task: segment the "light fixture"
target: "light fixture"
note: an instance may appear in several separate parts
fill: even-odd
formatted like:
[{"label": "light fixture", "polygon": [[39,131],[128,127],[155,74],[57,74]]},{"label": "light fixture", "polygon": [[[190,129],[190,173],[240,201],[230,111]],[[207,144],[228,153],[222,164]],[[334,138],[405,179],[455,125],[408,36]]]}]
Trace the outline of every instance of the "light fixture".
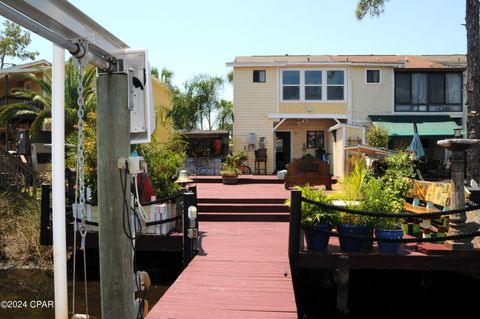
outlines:
[{"label": "light fixture", "polygon": [[462,128],[461,126],[457,126],[457,127],[453,129],[454,133],[454,137],[459,138],[461,137]]}]

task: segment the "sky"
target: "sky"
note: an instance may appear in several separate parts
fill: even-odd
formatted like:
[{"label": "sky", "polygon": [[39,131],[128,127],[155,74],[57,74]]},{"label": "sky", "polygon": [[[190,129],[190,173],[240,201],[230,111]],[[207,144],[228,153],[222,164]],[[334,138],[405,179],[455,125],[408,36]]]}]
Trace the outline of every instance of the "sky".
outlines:
[{"label": "sky", "polygon": [[[174,71],[173,83],[181,87],[185,81],[203,73],[224,77],[231,70],[224,64],[234,60],[235,56],[301,54],[462,54],[466,53],[465,0],[387,0],[384,14],[379,17],[366,16],[361,22],[354,16],[357,0],[177,0],[173,1],[155,0],[70,0],[73,4],[132,48],[148,48],[150,64],[160,70],[164,67]],[[30,48],[40,52],[39,59],[51,60],[51,43],[33,33]],[[227,99],[232,99],[233,95],[231,84],[225,84],[222,96]]]}]

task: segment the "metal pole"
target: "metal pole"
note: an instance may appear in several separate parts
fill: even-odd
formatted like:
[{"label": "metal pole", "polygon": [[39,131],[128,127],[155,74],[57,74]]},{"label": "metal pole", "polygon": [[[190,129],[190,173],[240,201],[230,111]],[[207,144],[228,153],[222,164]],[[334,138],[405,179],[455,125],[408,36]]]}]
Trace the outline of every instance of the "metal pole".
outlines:
[{"label": "metal pole", "polygon": [[[80,57],[85,54],[85,48],[59,35],[40,24],[1,2],[0,3],[0,14],[6,18],[39,35],[48,40],[69,51],[73,56]],[[103,70],[107,70],[111,67],[109,62],[89,52],[87,59],[89,62]]]},{"label": "metal pole", "polygon": [[65,206],[65,150],[64,141],[65,137],[64,96],[65,72],[65,53],[63,48],[53,44],[52,83],[52,197],[53,219],[53,248],[54,272],[55,319],[66,319],[68,316],[68,306],[66,254],[66,229]]},{"label": "metal pole", "polygon": [[97,114],[97,159],[99,226],[100,285],[101,289],[101,301],[102,319],[132,318],[134,310],[133,299],[134,288],[133,277],[133,266],[131,242],[124,230],[123,219],[127,220],[130,215],[124,217],[124,195],[128,206],[127,211],[130,210],[130,178],[127,174],[126,192],[122,191],[121,176],[125,173],[117,168],[117,159],[126,158],[130,155],[130,115],[127,92],[128,85],[127,74],[100,74],[97,83],[97,97],[98,101]]},{"label": "metal pole", "polygon": [[194,198],[195,194],[190,191],[183,194],[183,202],[184,200],[183,209],[183,265],[185,269],[193,258],[193,254],[192,239],[188,237],[188,232],[190,221],[188,215],[188,208],[194,204]]}]

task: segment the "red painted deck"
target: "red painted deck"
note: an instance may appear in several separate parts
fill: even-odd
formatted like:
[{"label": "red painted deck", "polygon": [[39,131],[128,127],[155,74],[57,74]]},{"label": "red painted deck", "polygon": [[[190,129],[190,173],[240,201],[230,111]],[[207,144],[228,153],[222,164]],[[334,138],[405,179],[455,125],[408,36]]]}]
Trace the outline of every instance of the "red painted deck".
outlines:
[{"label": "red painted deck", "polygon": [[[228,185],[225,185],[221,183],[197,183],[197,195],[199,199],[280,199],[284,200],[290,197],[290,191],[286,190],[283,184],[264,184],[260,183]],[[261,176],[265,178],[267,177]]]},{"label": "red painted deck", "polygon": [[150,312],[147,319],[171,318],[297,318],[297,313],[287,253],[288,239],[288,223],[268,222],[201,222],[200,227],[203,234],[200,241],[199,253]]}]

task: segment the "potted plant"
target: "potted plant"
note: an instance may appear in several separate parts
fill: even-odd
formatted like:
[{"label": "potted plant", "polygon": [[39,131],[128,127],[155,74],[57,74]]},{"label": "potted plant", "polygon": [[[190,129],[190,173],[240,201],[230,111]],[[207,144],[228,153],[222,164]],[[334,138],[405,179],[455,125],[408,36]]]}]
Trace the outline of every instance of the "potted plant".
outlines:
[{"label": "potted plant", "polygon": [[225,159],[225,160],[221,165],[221,172],[222,180],[223,184],[237,184],[238,180],[238,176],[241,172],[240,167],[247,158],[246,153],[242,151],[232,154],[228,154]]},{"label": "potted plant", "polygon": [[[381,213],[400,213],[404,211],[405,198],[412,188],[412,180],[408,178],[413,177],[414,171],[412,162],[408,158],[408,154],[402,152],[386,157],[387,168],[383,176],[376,177],[371,174],[367,177],[367,181],[362,188],[363,201],[361,207],[365,210]],[[401,226],[401,220],[397,218],[372,217],[371,221],[375,228],[375,237],[380,238],[399,239],[403,237],[403,230]],[[378,241],[379,252],[386,253],[396,253],[400,247],[400,243]]]},{"label": "potted plant", "polygon": [[[339,234],[340,247],[342,251],[351,252],[356,252],[361,250],[364,240],[360,239],[346,237],[341,235],[366,236],[371,232],[369,225],[369,219],[364,216],[341,212],[339,220],[341,220],[337,226],[337,230]],[[343,186],[343,192],[336,196],[340,199],[343,200],[347,208],[358,209],[359,200],[361,199],[361,189],[365,181],[367,173],[365,162],[363,158],[353,158],[351,163],[352,167],[350,174],[345,177],[341,183]]]},{"label": "potted plant", "polygon": [[[305,234],[307,245],[307,250],[312,251],[327,251],[328,243],[330,237],[329,233],[338,222],[338,211],[333,210],[320,207],[317,205],[302,201],[301,208],[301,224],[305,230]],[[323,189],[317,189],[308,185],[302,187],[296,186],[296,188],[302,191],[302,196],[317,202],[331,205],[333,198],[325,193]],[[285,202],[289,207],[290,203],[289,199]]]}]

